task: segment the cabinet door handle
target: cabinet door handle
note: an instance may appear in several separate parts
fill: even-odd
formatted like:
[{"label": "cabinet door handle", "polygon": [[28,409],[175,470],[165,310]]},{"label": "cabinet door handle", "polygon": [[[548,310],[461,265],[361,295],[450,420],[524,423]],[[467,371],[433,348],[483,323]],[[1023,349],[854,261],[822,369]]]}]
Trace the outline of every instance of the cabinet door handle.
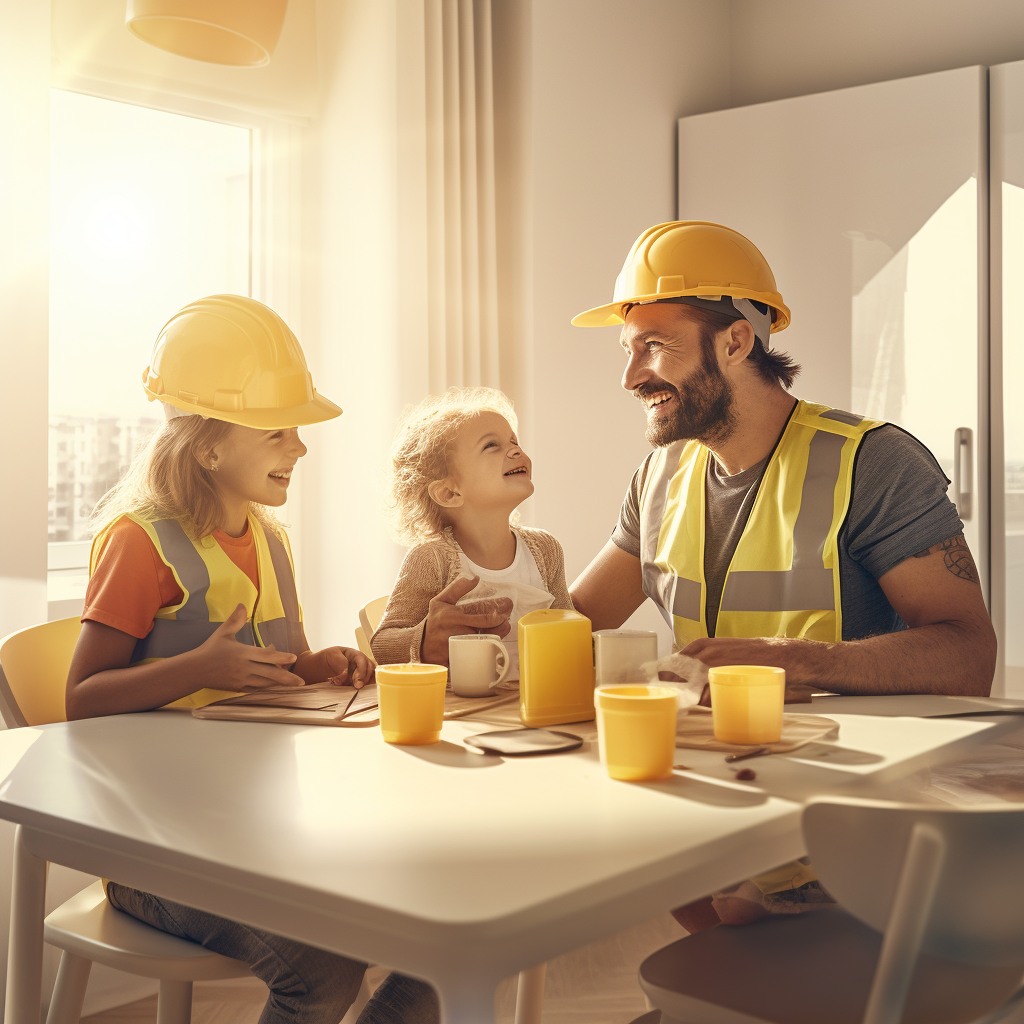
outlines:
[{"label": "cabinet door handle", "polygon": [[954,438],[953,482],[953,498],[961,519],[966,521],[971,519],[973,512],[973,430],[967,426],[955,429]]}]

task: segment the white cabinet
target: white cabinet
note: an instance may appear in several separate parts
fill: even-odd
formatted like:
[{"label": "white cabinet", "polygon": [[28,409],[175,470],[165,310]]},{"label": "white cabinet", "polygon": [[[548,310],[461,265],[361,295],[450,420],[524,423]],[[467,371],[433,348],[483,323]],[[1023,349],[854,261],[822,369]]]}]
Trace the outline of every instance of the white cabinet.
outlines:
[{"label": "white cabinet", "polygon": [[1006,694],[1024,697],[1024,61],[990,68],[990,166],[992,366],[992,467],[992,613],[999,634]]},{"label": "white cabinet", "polygon": [[[804,365],[794,389],[797,396],[894,422],[918,437],[936,456],[949,478],[959,477],[961,494],[954,494],[987,591],[989,574],[989,473],[987,70],[975,67],[693,116],[679,120],[679,218],[722,222],[749,236],[766,256],[793,316],[792,325],[773,341]],[[1021,388],[1019,464],[1024,472],[1024,392]],[[1024,141],[1017,168],[1024,186]]]}]

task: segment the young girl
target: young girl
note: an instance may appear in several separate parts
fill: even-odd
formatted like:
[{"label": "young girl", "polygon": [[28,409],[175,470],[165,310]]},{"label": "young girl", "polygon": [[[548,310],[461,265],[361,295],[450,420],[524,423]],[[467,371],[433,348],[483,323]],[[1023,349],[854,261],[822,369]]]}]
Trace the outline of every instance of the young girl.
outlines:
[{"label": "young girl", "polygon": [[[361,653],[342,646],[311,652],[304,635],[288,539],[269,509],[284,504],[294,464],[307,452],[296,428],[340,415],[341,409],[315,392],[299,344],[283,320],[263,304],[246,297],[219,294],[185,306],[161,331],[144,381],[148,397],[163,403],[168,419],[117,486],[100,503],[81,633],[68,678],[66,704],[68,720],[168,707],[197,707],[241,690],[329,681],[362,685],[372,678],[373,666]],[[247,963],[271,990],[260,1024],[337,1024],[356,995],[366,965],[108,881],[107,896],[113,906],[153,926]],[[436,998],[429,986],[392,974],[363,1011],[360,1023],[399,1019],[432,1022],[438,1019]]]},{"label": "young girl", "polygon": [[415,661],[448,664],[447,637],[472,631],[466,624],[483,626],[482,632],[499,631],[485,625],[504,616],[464,615],[455,627],[431,621],[443,591],[452,598],[466,594],[478,579],[486,593],[505,601],[490,603],[508,616],[510,630],[505,633],[511,664],[507,680],[518,679],[517,621],[527,611],[548,607],[572,610],[564,575],[564,556],[558,541],[545,531],[519,526],[517,507],[533,493],[532,464],[516,438],[517,421],[511,402],[501,392],[486,388],[450,389],[444,396],[428,398],[403,418],[392,446],[389,507],[396,536],[411,547],[402,565],[384,615],[370,645],[379,664]]}]

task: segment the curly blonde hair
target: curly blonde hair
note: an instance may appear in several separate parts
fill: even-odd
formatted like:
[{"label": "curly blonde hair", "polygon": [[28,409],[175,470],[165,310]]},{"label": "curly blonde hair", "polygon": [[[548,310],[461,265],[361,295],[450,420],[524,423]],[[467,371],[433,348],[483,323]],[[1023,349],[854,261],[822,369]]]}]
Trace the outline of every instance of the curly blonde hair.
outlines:
[{"label": "curly blonde hair", "polygon": [[448,525],[442,508],[428,495],[429,484],[449,476],[451,449],[463,425],[481,412],[496,412],[507,420],[514,432],[519,427],[512,401],[500,391],[483,387],[468,388],[450,388],[442,396],[430,396],[417,405],[406,409],[399,423],[390,451],[390,467],[385,508],[393,534],[398,542],[410,547],[438,538]]},{"label": "curly blonde hair", "polygon": [[[122,515],[132,512],[148,519],[174,518],[181,521],[189,535],[198,540],[210,534],[218,527],[223,511],[210,470],[205,465],[216,444],[225,438],[232,428],[230,423],[197,415],[173,417],[153,434],[135,454],[127,472],[98,502],[90,518],[90,525],[96,533]],[[262,505],[250,502],[250,511],[265,528],[280,532],[281,524],[270,510]]]}]

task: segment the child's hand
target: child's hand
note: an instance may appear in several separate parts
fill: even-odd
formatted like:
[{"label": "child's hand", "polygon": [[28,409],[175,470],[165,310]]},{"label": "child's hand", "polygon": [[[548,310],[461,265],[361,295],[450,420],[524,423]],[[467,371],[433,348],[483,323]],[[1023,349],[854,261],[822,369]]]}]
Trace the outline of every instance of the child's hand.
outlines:
[{"label": "child's hand", "polygon": [[339,686],[349,683],[356,688],[360,688],[374,679],[374,665],[364,654],[357,650],[340,647],[333,647],[321,652],[326,658],[327,666],[331,674],[327,680]]},{"label": "child's hand", "polygon": [[296,656],[290,653],[276,651],[272,646],[264,648],[242,644],[234,636],[248,620],[245,605],[239,604],[234,611],[201,646],[182,656],[190,659],[197,687],[240,691],[278,686],[302,686],[304,681],[287,668],[296,662]]},{"label": "child's hand", "polygon": [[360,651],[339,646],[325,649],[318,652],[307,652],[299,657],[295,671],[310,684],[329,682],[339,686],[347,684],[360,688],[374,679],[374,664]]},{"label": "child's hand", "polygon": [[469,634],[475,632],[493,632],[502,637],[509,632],[509,618],[513,605],[510,598],[492,598],[457,608],[457,602],[477,585],[479,577],[459,577],[429,602],[421,650],[421,658],[424,663],[448,665],[448,641],[451,636]]}]

